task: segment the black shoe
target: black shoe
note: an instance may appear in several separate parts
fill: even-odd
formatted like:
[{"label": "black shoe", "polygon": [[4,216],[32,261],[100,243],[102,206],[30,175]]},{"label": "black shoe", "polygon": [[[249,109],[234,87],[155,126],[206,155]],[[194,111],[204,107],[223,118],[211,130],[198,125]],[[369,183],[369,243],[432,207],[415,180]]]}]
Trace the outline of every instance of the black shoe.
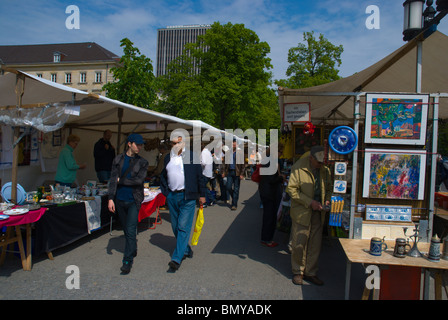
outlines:
[{"label": "black shoe", "polygon": [[191,249],[189,254],[186,254],[184,255],[182,260],[185,260],[187,258],[193,258],[193,252]]},{"label": "black shoe", "polygon": [[324,282],[321,280],[316,276],[305,276],[302,278],[306,281],[314,284],[320,286],[324,285]]},{"label": "black shoe", "polygon": [[122,272],[122,274],[128,274],[130,271],[132,267],[132,263],[128,261],[124,261],[122,267],[120,269]]},{"label": "black shoe", "polygon": [[170,268],[170,270],[175,271],[177,271],[179,269],[180,265],[180,264],[172,260],[172,262],[171,260],[168,264]]}]

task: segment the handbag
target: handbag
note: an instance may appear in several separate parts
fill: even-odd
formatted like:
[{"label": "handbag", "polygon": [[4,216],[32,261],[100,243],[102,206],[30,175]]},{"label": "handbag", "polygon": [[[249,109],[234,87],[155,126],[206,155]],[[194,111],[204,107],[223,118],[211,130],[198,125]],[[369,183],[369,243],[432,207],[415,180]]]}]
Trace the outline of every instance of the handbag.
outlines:
[{"label": "handbag", "polygon": [[251,177],[251,180],[257,183],[261,182],[260,181],[260,169],[261,165],[257,163],[256,168]]},{"label": "handbag", "polygon": [[204,222],[203,208],[202,203],[199,209],[198,209],[196,221],[195,225],[194,230],[191,241],[191,245],[194,246],[198,244],[198,240],[201,233]]}]

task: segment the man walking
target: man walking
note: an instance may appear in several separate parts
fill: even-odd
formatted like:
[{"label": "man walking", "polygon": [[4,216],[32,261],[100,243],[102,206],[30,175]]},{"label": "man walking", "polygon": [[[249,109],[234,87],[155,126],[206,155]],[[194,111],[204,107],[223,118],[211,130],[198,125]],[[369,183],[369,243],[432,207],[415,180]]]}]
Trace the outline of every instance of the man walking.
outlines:
[{"label": "man walking", "polygon": [[229,163],[224,164],[224,171],[221,177],[227,177],[226,189],[228,193],[232,198],[231,209],[234,212],[237,208],[239,196],[240,183],[244,178],[244,171],[245,167],[244,162],[244,158],[242,160],[238,152],[237,144],[237,140],[233,140],[233,150],[232,157]]},{"label": "man walking", "polygon": [[[170,272],[174,272],[178,270],[183,260],[187,257],[192,258],[193,252],[188,242],[189,240],[195,214],[196,202],[199,199],[200,204],[205,203],[206,189],[206,178],[203,176],[201,164],[193,162],[193,152],[189,151],[189,158],[185,149],[185,142],[178,137],[173,139],[173,145],[169,156],[166,156],[164,160],[165,165],[160,177],[162,193],[166,196],[168,206],[171,217],[172,230],[176,239],[176,247],[169,262]],[[201,159],[199,154],[198,159]]]},{"label": "man walking", "polygon": [[111,176],[108,187],[108,208],[112,213],[117,212],[125,235],[125,247],[123,259],[123,264],[121,268],[122,273],[126,274],[130,272],[134,258],[137,254],[137,241],[136,237],[137,233],[138,215],[144,196],[144,189],[143,185],[147,174],[148,161],[139,155],[144,143],[142,136],[138,134],[131,134],[127,139],[127,150],[123,153],[116,156],[112,164]]}]

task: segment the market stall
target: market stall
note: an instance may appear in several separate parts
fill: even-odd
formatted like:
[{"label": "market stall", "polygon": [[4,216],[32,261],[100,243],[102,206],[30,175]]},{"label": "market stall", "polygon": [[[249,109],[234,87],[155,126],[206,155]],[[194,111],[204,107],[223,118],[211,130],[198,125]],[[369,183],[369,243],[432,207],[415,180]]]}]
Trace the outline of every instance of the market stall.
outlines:
[{"label": "market stall", "polygon": [[[279,88],[279,104],[282,114],[284,135],[289,135],[292,142],[292,163],[312,144],[323,144],[326,148],[326,163],[333,173],[334,191],[334,203],[331,208],[329,225],[333,235],[350,239],[370,239],[374,237],[392,241],[398,238],[409,238],[404,229],[417,229],[419,241],[428,243],[434,234],[434,202],[437,148],[438,119],[448,117],[448,80],[448,62],[444,53],[448,48],[448,36],[436,31],[426,38],[422,36],[416,38],[375,64],[353,76],[320,86],[303,89]],[[296,143],[299,138],[306,143]],[[310,134],[310,127],[315,132]]]},{"label": "market stall", "polygon": [[[36,223],[36,253],[48,252],[74,241],[108,224],[110,217],[105,196],[95,196],[93,200],[79,199],[80,191],[92,180],[97,180],[94,168],[93,147],[106,129],[112,130],[116,152],[123,152],[126,138],[130,133],[140,133],[146,141],[144,157],[150,161],[150,165],[155,166],[158,153],[157,147],[160,141],[169,139],[173,130],[185,135],[201,136],[204,130],[209,130],[221,137],[226,133],[200,121],[182,119],[68,87],[16,70],[8,68],[2,65],[0,69],[0,115],[1,133],[0,154],[1,184],[9,187],[9,195],[3,195],[3,201],[23,204],[24,198],[28,198],[30,192],[38,193],[42,186],[53,186],[59,151],[65,145],[66,137],[72,133],[80,136],[82,142],[73,154],[79,163],[87,163],[87,170],[79,170],[77,174],[77,188],[73,188],[63,195],[63,201],[75,201],[71,203],[38,203],[43,206],[49,205],[48,210]],[[248,139],[236,137],[244,142]],[[23,146],[30,148],[23,152]],[[53,194],[49,194],[54,202]]]}]

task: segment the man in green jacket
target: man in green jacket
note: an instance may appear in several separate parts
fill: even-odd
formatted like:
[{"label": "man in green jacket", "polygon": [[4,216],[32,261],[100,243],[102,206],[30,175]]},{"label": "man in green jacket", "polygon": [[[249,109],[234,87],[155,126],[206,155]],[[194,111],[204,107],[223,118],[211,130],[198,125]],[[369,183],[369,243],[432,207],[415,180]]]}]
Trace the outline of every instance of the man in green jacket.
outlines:
[{"label": "man in green jacket", "polygon": [[317,285],[323,285],[323,282],[317,277],[318,265],[318,261],[321,247],[323,226],[325,221],[325,207],[330,205],[331,195],[331,177],[330,170],[324,164],[324,148],[321,146],[313,146],[311,151],[306,153],[293,165],[288,185],[286,191],[291,197],[291,206],[290,213],[292,222],[291,231],[291,244],[292,250],[291,261],[293,276],[292,280],[294,284],[301,285],[304,280],[308,281]]},{"label": "man in green jacket", "polygon": [[66,186],[70,187],[75,182],[76,178],[76,174],[78,169],[85,169],[87,164],[78,165],[75,160],[73,154],[74,149],[78,146],[80,139],[77,135],[72,134],[67,137],[67,145],[61,149],[59,156],[59,160],[56,174],[55,178],[55,182],[60,184],[62,186]]}]

